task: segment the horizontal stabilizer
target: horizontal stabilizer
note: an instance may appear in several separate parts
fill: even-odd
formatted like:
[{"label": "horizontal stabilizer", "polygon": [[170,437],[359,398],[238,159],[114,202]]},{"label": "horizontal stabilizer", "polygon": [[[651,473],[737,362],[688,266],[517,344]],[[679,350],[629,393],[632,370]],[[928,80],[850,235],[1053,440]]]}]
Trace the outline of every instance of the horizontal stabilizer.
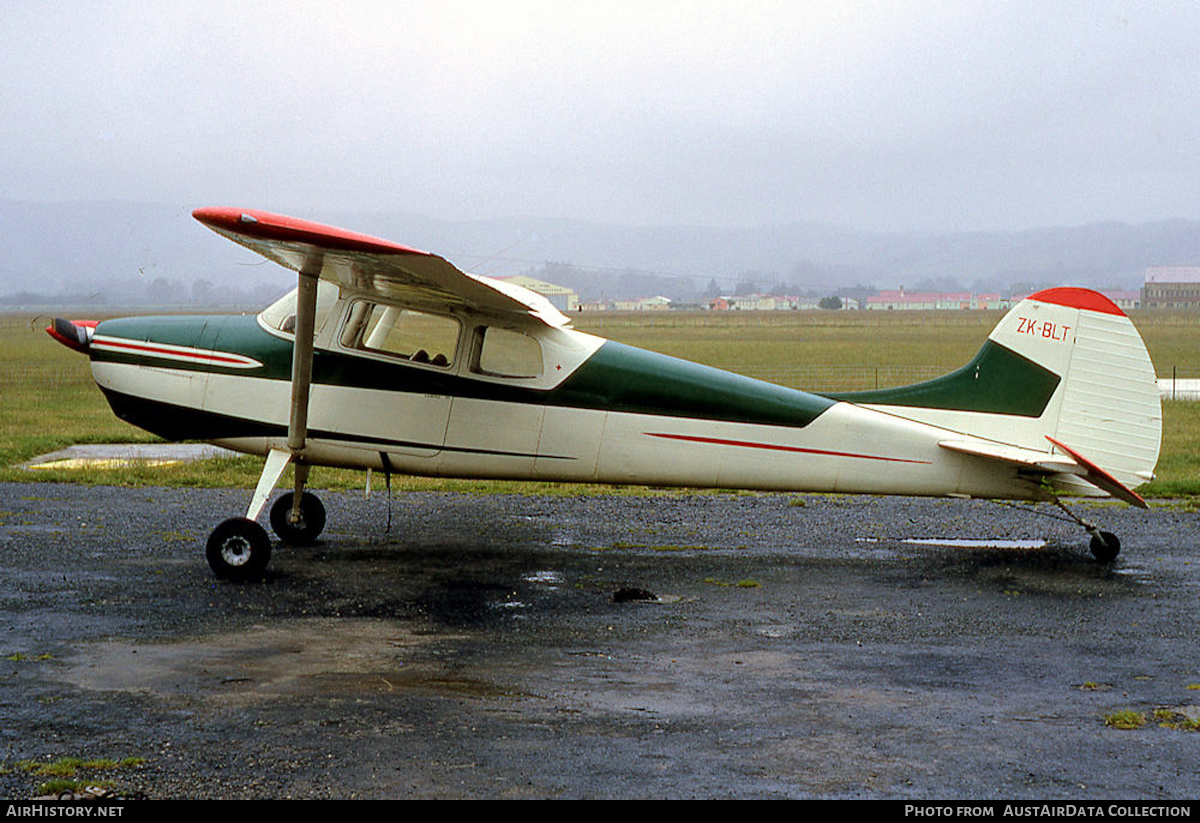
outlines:
[{"label": "horizontal stabilizer", "polygon": [[1048,479],[1056,475],[1069,475],[1076,476],[1116,498],[1140,508],[1147,508],[1146,501],[1110,474],[1075,450],[1048,436],[1047,440],[1067,454],[1061,455],[1050,452],[1044,452],[978,439],[948,440],[940,441],[938,445],[948,450],[994,460],[1046,475]]},{"label": "horizontal stabilizer", "polygon": [[961,453],[997,460],[1012,465],[1024,467],[1049,474],[1056,473],[1079,473],[1079,464],[1074,460],[1050,453],[982,440],[971,439],[969,440],[947,440],[939,442],[940,447]]}]

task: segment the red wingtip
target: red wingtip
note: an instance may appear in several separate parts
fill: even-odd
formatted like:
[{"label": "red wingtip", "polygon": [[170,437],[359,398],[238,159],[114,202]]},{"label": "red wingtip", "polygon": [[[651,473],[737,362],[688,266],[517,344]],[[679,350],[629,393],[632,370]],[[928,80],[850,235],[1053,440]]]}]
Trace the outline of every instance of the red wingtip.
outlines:
[{"label": "red wingtip", "polygon": [[428,253],[375,237],[311,221],[263,211],[225,207],[206,207],[193,210],[193,217],[205,225],[219,232],[264,240],[309,244],[330,249],[356,252],[429,255]]}]

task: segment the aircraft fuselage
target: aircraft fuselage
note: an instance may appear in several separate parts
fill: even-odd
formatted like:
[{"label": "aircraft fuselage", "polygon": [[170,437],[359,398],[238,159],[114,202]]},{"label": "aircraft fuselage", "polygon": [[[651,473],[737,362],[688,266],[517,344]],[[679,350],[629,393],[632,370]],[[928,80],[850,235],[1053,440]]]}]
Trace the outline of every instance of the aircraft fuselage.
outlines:
[{"label": "aircraft fuselage", "polygon": [[[308,437],[300,462],[419,475],[792,491],[942,495],[1039,499],[1039,487],[1019,475],[937,446],[951,432],[910,419],[759,381],[562,328],[545,328],[536,338],[535,364],[486,361],[487,321],[459,316],[446,362],[432,363],[352,338],[357,303],[351,295],[338,300],[322,318],[314,352]],[[204,440],[254,455],[285,447],[289,414],[292,343],[285,318],[276,329],[268,311],[261,316],[142,317],[104,321],[97,326],[90,351],[96,380],[119,417],[168,439]]]}]

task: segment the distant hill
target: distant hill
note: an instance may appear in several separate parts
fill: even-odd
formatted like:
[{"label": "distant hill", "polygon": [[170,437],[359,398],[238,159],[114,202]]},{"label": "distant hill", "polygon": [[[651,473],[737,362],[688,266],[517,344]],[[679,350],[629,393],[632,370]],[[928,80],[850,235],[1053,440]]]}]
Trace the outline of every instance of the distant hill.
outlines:
[{"label": "distant hill", "polygon": [[[663,293],[676,298],[698,295],[714,282],[724,292],[750,281],[763,289],[786,283],[798,291],[828,291],[858,285],[911,288],[952,286],[1002,292],[1011,287],[1061,284],[1137,289],[1147,265],[1200,264],[1200,221],[1176,220],[1139,225],[1105,223],[1014,232],[938,233],[879,233],[821,224],[800,224],[738,229],[691,226],[627,227],[566,220],[522,218],[454,222],[396,212],[297,214],[439,253],[466,270],[501,276],[555,269],[585,298],[627,299]],[[32,203],[0,200],[0,300],[19,293],[92,296],[97,300],[123,304],[138,294],[169,295],[181,302],[218,298],[256,301],[290,287],[284,272],[200,226],[189,214],[193,206],[140,203]],[[271,204],[244,204],[287,211]]]}]

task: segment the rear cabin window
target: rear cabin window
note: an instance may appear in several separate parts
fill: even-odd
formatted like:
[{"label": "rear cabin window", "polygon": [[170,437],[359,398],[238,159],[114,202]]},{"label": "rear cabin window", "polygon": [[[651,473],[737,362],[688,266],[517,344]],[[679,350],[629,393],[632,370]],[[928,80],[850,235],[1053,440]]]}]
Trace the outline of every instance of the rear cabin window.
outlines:
[{"label": "rear cabin window", "polygon": [[533,378],[541,376],[543,368],[541,347],[536,339],[523,333],[498,327],[487,327],[482,330],[482,337],[477,365],[475,371],[487,375],[514,378]]},{"label": "rear cabin window", "polygon": [[353,304],[341,337],[341,342],[345,347],[381,353],[418,363],[447,368],[453,364],[461,325],[454,318],[397,307],[360,301]]}]

